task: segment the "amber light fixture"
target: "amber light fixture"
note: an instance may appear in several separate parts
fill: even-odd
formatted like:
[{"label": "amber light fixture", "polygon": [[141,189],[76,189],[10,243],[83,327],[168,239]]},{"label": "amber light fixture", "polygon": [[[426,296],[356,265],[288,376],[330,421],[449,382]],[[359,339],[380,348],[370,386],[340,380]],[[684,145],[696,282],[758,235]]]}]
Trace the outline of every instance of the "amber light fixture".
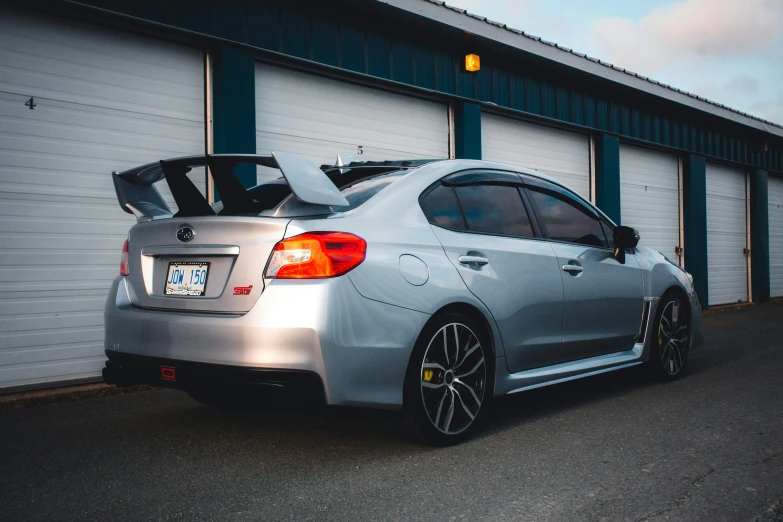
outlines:
[{"label": "amber light fixture", "polygon": [[471,72],[480,71],[480,57],[475,54],[468,54],[465,58],[465,69]]}]

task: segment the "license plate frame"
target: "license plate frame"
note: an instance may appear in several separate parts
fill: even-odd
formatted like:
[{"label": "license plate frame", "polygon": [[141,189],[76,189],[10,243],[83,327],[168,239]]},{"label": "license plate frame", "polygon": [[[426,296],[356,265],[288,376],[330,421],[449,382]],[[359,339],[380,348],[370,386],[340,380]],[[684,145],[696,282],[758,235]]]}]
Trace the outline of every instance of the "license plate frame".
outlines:
[{"label": "license plate frame", "polygon": [[[164,294],[168,297],[184,297],[188,298],[197,297],[204,297],[209,279],[209,274],[211,263],[204,261],[169,261],[166,276],[164,283]],[[188,290],[187,288],[181,290],[170,288],[171,282],[172,270],[182,267],[189,267],[187,266],[202,268],[205,270],[203,283],[198,283],[197,290]],[[184,279],[184,274],[182,278]]]}]

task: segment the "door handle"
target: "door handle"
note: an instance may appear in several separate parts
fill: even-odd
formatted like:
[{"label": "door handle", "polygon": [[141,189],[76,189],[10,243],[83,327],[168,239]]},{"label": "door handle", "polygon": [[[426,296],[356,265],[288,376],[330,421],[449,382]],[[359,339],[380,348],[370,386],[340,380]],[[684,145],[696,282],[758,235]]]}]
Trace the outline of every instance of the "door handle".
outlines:
[{"label": "door handle", "polygon": [[489,262],[488,258],[477,256],[466,255],[462,256],[459,256],[458,261],[462,264],[469,265],[482,266],[488,264]]},{"label": "door handle", "polygon": [[584,268],[580,266],[567,264],[562,266],[562,270],[574,274],[583,272]]}]

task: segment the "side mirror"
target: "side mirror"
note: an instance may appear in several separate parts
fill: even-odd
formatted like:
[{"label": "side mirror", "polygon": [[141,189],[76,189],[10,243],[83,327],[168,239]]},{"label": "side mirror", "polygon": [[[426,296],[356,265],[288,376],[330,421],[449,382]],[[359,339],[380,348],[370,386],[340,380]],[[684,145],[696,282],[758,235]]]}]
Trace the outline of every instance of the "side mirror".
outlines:
[{"label": "side mirror", "polygon": [[620,264],[625,264],[625,249],[634,248],[638,245],[640,238],[639,232],[635,229],[625,226],[618,226],[614,229],[613,238],[615,246],[615,257]]}]

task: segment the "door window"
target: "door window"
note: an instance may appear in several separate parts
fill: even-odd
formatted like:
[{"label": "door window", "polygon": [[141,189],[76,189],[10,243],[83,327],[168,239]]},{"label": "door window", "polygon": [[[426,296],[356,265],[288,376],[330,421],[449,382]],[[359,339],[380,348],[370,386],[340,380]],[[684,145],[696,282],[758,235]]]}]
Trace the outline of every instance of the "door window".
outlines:
[{"label": "door window", "polygon": [[468,230],[485,233],[527,237],[534,237],[533,229],[519,191],[516,187],[507,185],[468,185],[455,187],[455,191],[464,215]]},{"label": "door window", "polygon": [[554,240],[599,247],[608,247],[606,237],[599,220],[586,209],[577,203],[569,200],[565,197],[548,192],[544,192],[531,188],[530,193],[537,207],[550,238]]},{"label": "door window", "polygon": [[457,230],[465,230],[465,223],[461,212],[452,188],[448,186],[440,185],[421,199],[421,207],[430,223],[446,228]]}]

